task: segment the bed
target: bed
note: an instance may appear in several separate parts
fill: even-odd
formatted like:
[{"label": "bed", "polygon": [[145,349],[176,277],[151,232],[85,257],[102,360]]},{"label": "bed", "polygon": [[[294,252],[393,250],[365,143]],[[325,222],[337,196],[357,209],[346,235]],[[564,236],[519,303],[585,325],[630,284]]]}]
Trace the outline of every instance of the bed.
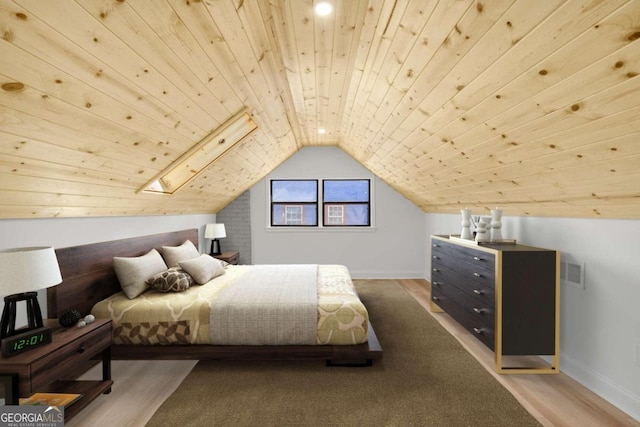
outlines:
[{"label": "bed", "polygon": [[[308,333],[304,341],[290,340],[281,345],[270,341],[229,341],[229,337],[240,335],[237,318],[229,317],[225,330],[231,330],[224,337],[207,323],[207,315],[211,325],[221,325],[220,310],[208,312],[209,303],[194,308],[192,303],[186,303],[191,309],[191,317],[185,313],[190,310],[173,308],[172,325],[166,324],[169,329],[180,331],[173,340],[154,336],[162,319],[140,320],[134,315],[122,315],[130,310],[126,304],[148,306],[152,300],[161,305],[172,295],[150,291],[130,300],[124,295],[113,265],[115,257],[140,257],[155,248],[159,251],[164,247],[177,247],[189,241],[198,248],[198,230],[187,230],[58,249],[56,251],[63,278],[62,284],[49,288],[47,297],[48,317],[58,318],[67,310],[75,309],[84,315],[91,312],[100,317],[111,317],[114,321],[114,344],[111,351],[113,359],[322,359],[329,365],[371,365],[373,360],[382,358],[382,350],[372,326],[368,321],[366,310],[353,315],[359,325],[365,317],[364,326],[354,328],[347,334],[333,334],[327,324],[335,323],[335,316],[322,312],[339,304],[358,307],[359,299],[354,300],[346,293],[347,302],[334,299],[345,296],[343,282],[350,279],[343,266],[228,266],[225,273],[200,286],[193,286],[184,292],[174,293],[184,300],[191,294],[202,300],[202,294],[211,294],[217,297],[228,295],[235,281],[242,280],[248,281],[251,274],[264,276],[265,270],[256,273],[257,268],[276,269],[286,268],[289,274],[315,274],[313,268],[317,268],[317,276],[329,279],[318,284],[316,328],[315,341],[310,343]],[[185,318],[175,318],[177,311]],[[148,331],[138,334],[145,326]],[[352,331],[362,329],[359,334]]]}]

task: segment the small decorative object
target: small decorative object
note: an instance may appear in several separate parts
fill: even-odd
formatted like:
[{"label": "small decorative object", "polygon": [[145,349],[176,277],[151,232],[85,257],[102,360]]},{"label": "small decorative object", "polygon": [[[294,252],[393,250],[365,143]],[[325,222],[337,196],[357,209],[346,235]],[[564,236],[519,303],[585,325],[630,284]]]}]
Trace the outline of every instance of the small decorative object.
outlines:
[{"label": "small decorative object", "polygon": [[462,217],[462,225],[461,238],[470,240],[473,238],[470,230],[471,220],[471,210],[466,208],[460,210]]},{"label": "small decorative object", "polygon": [[491,210],[491,222],[490,241],[498,241],[503,239],[501,231],[502,222],[501,221],[502,213],[501,209],[496,208]]},{"label": "small decorative object", "polygon": [[60,325],[66,327],[70,327],[76,324],[82,317],[81,313],[79,311],[75,310],[69,310],[64,312],[61,316],[59,320]]},{"label": "small decorative object", "polygon": [[77,328],[82,328],[86,326],[88,324],[83,320],[79,320],[76,325]]},{"label": "small decorative object", "polygon": [[90,314],[84,317],[84,321],[88,324],[93,323],[91,322],[95,321],[95,316],[94,316]]},{"label": "small decorative object", "polygon": [[490,238],[488,229],[491,219],[492,218],[485,216],[479,218],[477,225],[475,240],[477,242],[484,242],[489,241]]}]

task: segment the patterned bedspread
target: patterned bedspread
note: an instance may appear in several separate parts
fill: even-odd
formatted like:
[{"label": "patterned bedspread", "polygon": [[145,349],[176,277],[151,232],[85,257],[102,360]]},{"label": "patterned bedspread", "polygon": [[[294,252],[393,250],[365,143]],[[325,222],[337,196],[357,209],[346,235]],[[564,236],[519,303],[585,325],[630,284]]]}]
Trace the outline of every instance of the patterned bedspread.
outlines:
[{"label": "patterned bedspread", "polygon": [[[91,312],[97,317],[109,318],[113,321],[114,331],[114,344],[164,345],[171,344],[212,344],[210,319],[211,307],[224,289],[240,282],[240,278],[251,270],[254,266],[240,265],[230,265],[224,274],[201,286],[195,285],[185,291],[171,294],[149,291],[132,300],[128,299],[122,292],[113,295],[95,305]],[[368,331],[368,312],[358,297],[346,267],[339,265],[319,265],[317,290],[318,294],[318,315],[316,344],[346,345],[359,344],[367,341]]]}]

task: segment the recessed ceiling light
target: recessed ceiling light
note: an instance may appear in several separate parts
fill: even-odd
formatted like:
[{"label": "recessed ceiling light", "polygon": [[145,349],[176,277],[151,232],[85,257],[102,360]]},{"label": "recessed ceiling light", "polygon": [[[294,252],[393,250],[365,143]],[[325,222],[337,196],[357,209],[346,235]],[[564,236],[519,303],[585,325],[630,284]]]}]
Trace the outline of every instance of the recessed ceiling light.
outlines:
[{"label": "recessed ceiling light", "polygon": [[325,134],[326,132],[327,131],[323,128],[319,128],[318,130],[318,134]]},{"label": "recessed ceiling light", "polygon": [[321,1],[317,2],[314,8],[316,14],[320,16],[326,16],[332,13],[333,9],[333,5],[328,1]]}]

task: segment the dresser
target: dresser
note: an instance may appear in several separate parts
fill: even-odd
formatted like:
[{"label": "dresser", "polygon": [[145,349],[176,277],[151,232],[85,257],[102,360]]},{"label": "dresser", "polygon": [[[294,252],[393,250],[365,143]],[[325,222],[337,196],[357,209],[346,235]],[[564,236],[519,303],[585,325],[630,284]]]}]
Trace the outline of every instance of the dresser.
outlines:
[{"label": "dresser", "polygon": [[[500,373],[559,373],[559,269],[560,255],[558,251],[515,244],[478,244],[444,236],[431,236],[431,307],[433,312],[444,311],[481,341],[495,353],[495,370]],[[542,358],[529,356],[547,356]]]}]

